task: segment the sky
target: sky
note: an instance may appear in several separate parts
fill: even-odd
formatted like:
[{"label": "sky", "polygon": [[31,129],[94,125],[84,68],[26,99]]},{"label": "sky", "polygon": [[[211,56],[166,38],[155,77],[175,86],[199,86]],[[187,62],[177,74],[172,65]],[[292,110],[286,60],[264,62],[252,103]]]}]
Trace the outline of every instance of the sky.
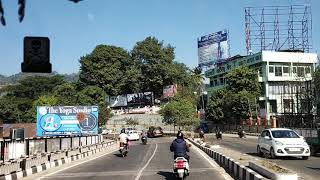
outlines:
[{"label": "sky", "polygon": [[162,41],[175,47],[175,60],[184,63],[191,68],[197,67],[198,60],[197,38],[207,34],[227,29],[229,33],[231,55],[246,55],[245,43],[244,8],[248,6],[254,6],[310,4],[312,9],[312,20],[313,52],[320,52],[320,22],[320,0],[218,0],[95,0],[84,0],[76,4],[67,0],[27,0],[25,18],[21,24],[18,20],[18,9],[17,0],[2,0],[7,24],[5,27],[0,25],[0,75],[12,75],[21,71],[20,65],[23,60],[23,37],[28,36],[44,36],[50,38],[50,59],[54,71],[61,73],[73,73],[79,71],[79,58],[92,52],[95,46],[99,44],[113,45],[122,47],[129,51],[133,48],[136,42],[144,40],[147,36],[153,36]]}]

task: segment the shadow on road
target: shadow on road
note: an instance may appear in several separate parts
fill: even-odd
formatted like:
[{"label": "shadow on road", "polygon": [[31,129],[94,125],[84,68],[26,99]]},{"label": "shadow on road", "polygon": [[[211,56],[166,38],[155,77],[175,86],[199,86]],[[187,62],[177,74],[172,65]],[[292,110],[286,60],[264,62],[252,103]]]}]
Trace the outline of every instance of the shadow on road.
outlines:
[{"label": "shadow on road", "polygon": [[310,167],[306,167],[309,169],[320,171],[320,168]]},{"label": "shadow on road", "polygon": [[158,171],[160,172],[156,173],[164,177],[165,177],[166,180],[171,180],[176,178],[175,174],[172,172],[162,171]]},{"label": "shadow on road", "polygon": [[112,155],[123,158],[123,156],[119,153],[115,154]]}]

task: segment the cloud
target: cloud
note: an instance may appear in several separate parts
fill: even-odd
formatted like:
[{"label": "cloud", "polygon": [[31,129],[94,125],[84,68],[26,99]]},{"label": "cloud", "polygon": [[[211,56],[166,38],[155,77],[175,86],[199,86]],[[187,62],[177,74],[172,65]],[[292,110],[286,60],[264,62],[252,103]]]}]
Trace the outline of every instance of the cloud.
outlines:
[{"label": "cloud", "polygon": [[89,21],[94,21],[95,17],[95,15],[91,13],[88,13],[87,16]]}]

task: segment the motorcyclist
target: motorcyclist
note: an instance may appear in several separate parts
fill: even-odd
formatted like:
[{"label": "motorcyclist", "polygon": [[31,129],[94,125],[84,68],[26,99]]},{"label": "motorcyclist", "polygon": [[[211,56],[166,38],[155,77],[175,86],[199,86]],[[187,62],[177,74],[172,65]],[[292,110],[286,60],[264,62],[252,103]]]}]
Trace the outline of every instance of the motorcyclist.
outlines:
[{"label": "motorcyclist", "polygon": [[143,130],[142,129],[141,136],[141,142],[143,138],[146,138],[147,140],[147,133]]},{"label": "motorcyclist", "polygon": [[122,129],[118,139],[119,139],[120,144],[121,145],[119,146],[124,145],[124,146],[128,151],[128,140],[129,142],[128,136],[125,132],[125,129]]},{"label": "motorcyclist", "polygon": [[180,130],[177,135],[177,138],[171,143],[170,150],[172,152],[174,152],[174,159],[176,159],[178,157],[183,157],[189,161],[190,158],[187,152],[189,152],[189,146],[185,140],[184,139],[183,133]]}]

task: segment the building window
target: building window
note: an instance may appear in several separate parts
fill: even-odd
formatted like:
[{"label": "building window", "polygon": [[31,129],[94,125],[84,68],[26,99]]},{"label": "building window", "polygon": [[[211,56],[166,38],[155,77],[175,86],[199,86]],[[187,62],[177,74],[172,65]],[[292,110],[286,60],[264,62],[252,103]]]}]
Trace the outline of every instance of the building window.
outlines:
[{"label": "building window", "polygon": [[223,85],[224,83],[224,82],[223,78],[220,78],[220,84]]},{"label": "building window", "polygon": [[274,73],[274,66],[269,66],[269,73]]},{"label": "building window", "polygon": [[293,112],[293,100],[291,99],[283,99],[284,112],[286,113],[291,112]]},{"label": "building window", "polygon": [[297,73],[298,77],[304,77],[305,73],[304,71],[304,67],[298,67],[297,69]]},{"label": "building window", "polygon": [[259,77],[263,77],[263,72],[262,67],[259,67],[258,72],[259,70]]},{"label": "building window", "polygon": [[276,65],[275,70],[275,76],[282,76],[282,67],[277,67]]},{"label": "building window", "polygon": [[289,67],[285,66],[283,68],[283,73],[289,74]]},{"label": "building window", "polygon": [[269,101],[270,107],[270,108],[269,112],[273,113],[277,113],[277,105],[276,100],[271,100]]},{"label": "building window", "polygon": [[293,67],[292,70],[293,73],[297,73],[297,67]]},{"label": "building window", "polygon": [[210,80],[210,87],[214,86],[214,81],[212,80]]},{"label": "building window", "polygon": [[305,72],[306,74],[310,74],[311,72],[311,71],[310,67],[305,67]]},{"label": "building window", "polygon": [[217,80],[214,80],[214,86],[217,86],[218,84]]}]

